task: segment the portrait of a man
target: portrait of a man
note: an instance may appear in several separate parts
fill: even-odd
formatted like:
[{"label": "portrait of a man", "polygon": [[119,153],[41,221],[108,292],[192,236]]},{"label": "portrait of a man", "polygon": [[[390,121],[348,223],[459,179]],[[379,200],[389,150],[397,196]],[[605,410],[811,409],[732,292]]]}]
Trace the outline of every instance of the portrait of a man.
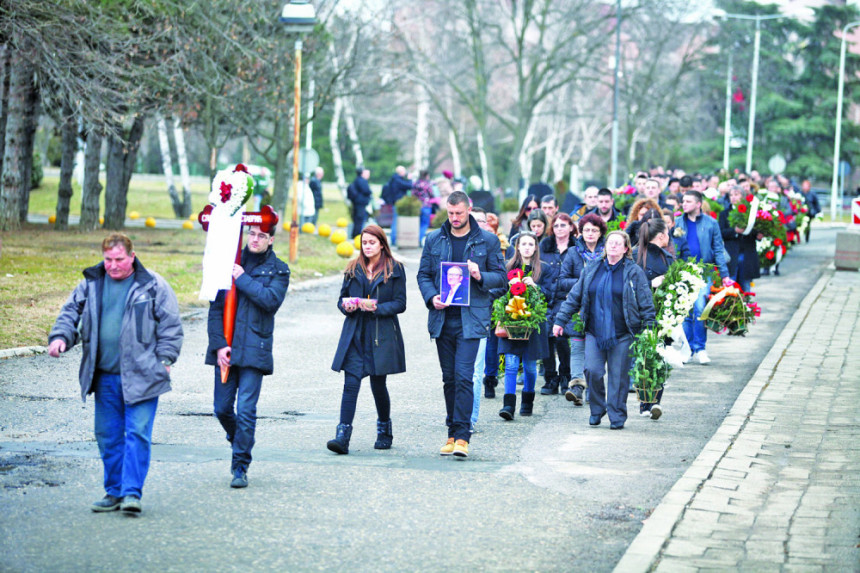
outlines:
[{"label": "portrait of a man", "polygon": [[470,278],[467,265],[464,263],[441,262],[441,301],[446,304],[457,306],[469,306],[469,284]]}]

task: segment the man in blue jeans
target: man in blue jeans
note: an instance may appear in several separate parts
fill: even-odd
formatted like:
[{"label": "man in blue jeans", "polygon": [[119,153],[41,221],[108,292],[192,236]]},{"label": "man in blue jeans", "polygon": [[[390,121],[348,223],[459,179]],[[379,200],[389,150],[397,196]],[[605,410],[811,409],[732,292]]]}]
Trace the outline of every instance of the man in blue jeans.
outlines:
[{"label": "man in blue jeans", "polygon": [[125,234],[113,233],[102,241],[103,262],[84,270],[84,277],[65,303],[49,336],[48,355],[58,357],[81,340],[83,349],[79,380],[83,400],[90,392],[95,395],[95,433],[104,468],[104,498],[92,504],[91,509],[96,512],[120,510],[129,515],[140,515],[143,485],[149,468],[153,425],[159,396],[170,390],[170,368],[179,356],[183,335],[176,296],[166,281],[158,274],[145,268],[136,257],[131,240]]},{"label": "man in blue jeans", "polygon": [[[277,222],[249,228],[247,244],[242,253],[240,264],[235,264],[232,272],[237,292],[235,324],[232,344],[228,344],[224,334],[224,301],[227,290],[220,291],[210,306],[208,321],[209,344],[205,360],[206,365],[214,365],[214,411],[232,447],[231,471],[232,475],[231,488],[243,488],[248,486],[247,471],[252,459],[251,451],[255,442],[256,408],[263,376],[273,373],[273,335],[275,314],[283,302],[288,288],[290,271],[288,265],[276,257],[272,248]],[[229,368],[227,379],[222,381],[221,368]]]},{"label": "man in blue jeans", "polygon": [[[716,265],[725,285],[732,285],[725,256],[726,252],[717,220],[702,213],[703,195],[697,191],[689,190],[683,194],[682,205],[683,215],[675,219],[676,233],[681,233],[686,239],[691,255],[700,261],[710,265]],[[689,361],[694,359],[700,364],[707,364],[711,361],[706,352],[707,333],[704,323],[699,319],[705,307],[710,289],[709,283],[701,291],[693,309],[683,323],[683,328],[692,352]]]},{"label": "man in blue jeans", "polygon": [[[417,279],[423,300],[429,311],[428,328],[431,338],[435,339],[442,374],[448,432],[448,440],[439,453],[464,458],[469,456],[470,421],[474,406],[473,376],[480,340],[490,335],[491,289],[503,286],[506,280],[499,240],[493,233],[482,230],[471,213],[469,197],[460,190],[449,194],[447,202],[448,219],[439,230],[433,231],[427,235],[421,258]],[[470,277],[470,306],[448,306],[441,298],[441,265],[442,261],[467,263]]]}]

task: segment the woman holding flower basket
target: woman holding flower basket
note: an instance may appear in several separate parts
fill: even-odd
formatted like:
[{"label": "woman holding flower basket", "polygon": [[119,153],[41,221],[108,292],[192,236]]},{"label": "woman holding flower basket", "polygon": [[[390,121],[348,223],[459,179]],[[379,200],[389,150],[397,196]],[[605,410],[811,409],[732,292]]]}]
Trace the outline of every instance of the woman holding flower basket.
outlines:
[{"label": "woman holding flower basket", "polygon": [[719,219],[719,226],[726,250],[730,256],[728,263],[729,276],[740,285],[743,290],[747,292],[751,290],[751,281],[760,277],[759,260],[755,242],[763,238],[763,234],[754,230],[757,217],[758,200],[751,194],[744,195],[742,188],[734,186],[729,189],[729,199],[732,207],[721,212]]},{"label": "woman holding flower basket", "polygon": [[405,270],[402,264],[394,260],[384,231],[376,225],[369,225],[361,232],[361,253],[347,265],[337,305],[345,317],[340,339],[332,366],[333,371],[344,371],[344,386],[341,403],[340,421],[335,438],[327,443],[327,449],[339,454],[348,454],[353,419],[362,378],[368,376],[378,415],[376,449],[390,449],[393,438],[389,396],[386,384],[387,375],[405,372],[405,353],[402,334],[397,316],[406,310]]},{"label": "woman holding flower basket", "polygon": [[[513,420],[516,403],[516,380],[520,362],[523,366],[524,378],[520,415],[527,416],[532,414],[537,374],[537,360],[549,355],[548,342],[548,326],[546,322],[546,300],[550,300],[555,289],[558,275],[555,267],[541,264],[537,235],[523,230],[515,242],[516,252],[507,264],[509,291],[493,303],[493,318],[497,325],[497,334],[501,334],[499,341],[499,353],[505,355],[505,391],[502,408],[498,414],[505,420]],[[519,329],[527,329],[523,335]]]},{"label": "woman holding flower basket", "polygon": [[604,415],[609,414],[610,429],[622,429],[627,419],[626,399],[629,387],[630,358],[629,352],[633,337],[654,324],[655,312],[650,286],[644,272],[632,259],[629,237],[624,231],[612,231],[606,237],[604,259],[587,267],[556,315],[553,333],[560,336],[575,313],[580,314],[585,332],[585,375],[590,391],[590,426],[599,426]]}]

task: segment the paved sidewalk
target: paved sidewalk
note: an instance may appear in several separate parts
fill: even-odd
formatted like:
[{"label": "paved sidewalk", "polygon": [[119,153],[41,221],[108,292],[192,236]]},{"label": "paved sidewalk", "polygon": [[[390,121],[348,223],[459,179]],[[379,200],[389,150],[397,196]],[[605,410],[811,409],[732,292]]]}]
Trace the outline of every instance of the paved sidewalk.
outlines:
[{"label": "paved sidewalk", "polygon": [[645,571],[749,570],[758,571],[860,571],[860,407],[860,273],[826,271],[806,297],[710,442],[649,518],[615,569],[620,572]]}]

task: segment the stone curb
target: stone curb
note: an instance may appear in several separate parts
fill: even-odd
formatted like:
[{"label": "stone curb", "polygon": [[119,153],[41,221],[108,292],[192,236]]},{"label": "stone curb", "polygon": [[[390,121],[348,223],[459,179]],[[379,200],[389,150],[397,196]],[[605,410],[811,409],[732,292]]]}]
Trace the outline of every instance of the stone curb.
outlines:
[{"label": "stone curb", "polygon": [[688,469],[661,501],[644,523],[642,528],[614,569],[614,573],[644,572],[653,570],[676,525],[681,519],[685,511],[705,481],[709,479],[716,466],[728,451],[745,425],[761,393],[770,382],[777,365],[826,285],[832,278],[835,271],[832,265],[824,269],[822,275],[801,303],[778,337],[758,368],[737,399],[724,421]]}]

